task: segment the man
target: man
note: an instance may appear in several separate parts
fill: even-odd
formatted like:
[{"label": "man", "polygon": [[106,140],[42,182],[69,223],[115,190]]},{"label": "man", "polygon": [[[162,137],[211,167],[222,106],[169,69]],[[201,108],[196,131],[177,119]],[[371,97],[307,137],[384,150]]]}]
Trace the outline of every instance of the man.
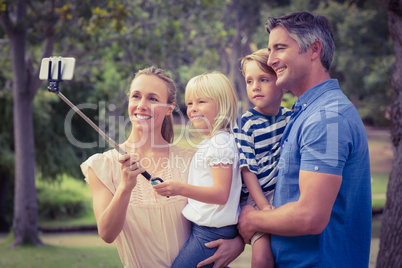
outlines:
[{"label": "man", "polygon": [[271,233],[271,244],[275,259],[275,267],[368,267],[371,236],[371,192],[369,155],[366,132],[358,113],[352,104],[341,91],[337,80],[331,79],[328,72],[330,67],[335,46],[330,25],[326,18],[306,12],[297,12],[278,18],[270,18],[265,26],[270,36],[268,46],[269,55],[268,63],[277,73],[277,86],[292,92],[299,98],[294,105],[292,115],[283,135],[278,178],[274,195],[273,210],[257,211],[250,206],[244,207],[241,213],[238,226],[240,232],[246,243],[255,232]]}]

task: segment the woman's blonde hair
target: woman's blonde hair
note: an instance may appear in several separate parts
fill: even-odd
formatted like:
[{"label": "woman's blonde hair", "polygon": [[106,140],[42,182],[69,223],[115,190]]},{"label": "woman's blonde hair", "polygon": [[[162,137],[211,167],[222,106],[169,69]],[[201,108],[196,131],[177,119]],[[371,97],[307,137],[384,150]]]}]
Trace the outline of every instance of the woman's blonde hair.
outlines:
[{"label": "woman's blonde hair", "polygon": [[218,114],[214,121],[215,122],[210,122],[212,127],[210,134],[211,137],[221,130],[231,132],[233,131],[233,127],[238,114],[237,101],[237,96],[228,78],[223,74],[219,72],[210,72],[212,73],[203,74],[192,78],[187,84],[185,92],[185,100],[187,104],[190,95],[196,98],[205,97],[213,99],[217,103]]},{"label": "woman's blonde hair", "polygon": [[241,61],[240,65],[243,76],[245,76],[246,68],[248,62],[255,61],[259,65],[260,69],[267,73],[277,76],[275,72],[271,67],[267,65],[267,63],[269,56],[268,50],[265,48],[266,49],[261,49],[255,52],[244,57]]},{"label": "woman's blonde hair", "polygon": [[[176,87],[174,82],[170,75],[164,70],[159,68],[152,66],[145,69],[140,70],[136,73],[134,78],[133,78],[132,82],[141,75],[152,75],[157,77],[165,82],[167,89],[167,96],[168,94],[167,104],[172,104],[176,102]],[[164,118],[162,125],[161,132],[162,136],[167,142],[172,143],[174,139],[173,119],[173,115],[171,114]]]}]

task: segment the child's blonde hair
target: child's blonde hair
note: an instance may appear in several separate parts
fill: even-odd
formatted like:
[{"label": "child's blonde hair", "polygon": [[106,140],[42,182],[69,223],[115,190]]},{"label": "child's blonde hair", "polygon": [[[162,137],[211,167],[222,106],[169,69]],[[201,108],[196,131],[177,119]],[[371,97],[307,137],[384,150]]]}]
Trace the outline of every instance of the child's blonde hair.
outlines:
[{"label": "child's blonde hair", "polygon": [[214,135],[220,130],[231,132],[233,132],[233,127],[238,114],[237,101],[237,96],[228,78],[223,74],[219,72],[210,72],[212,73],[203,74],[192,78],[187,84],[185,92],[185,98],[186,104],[191,94],[194,98],[205,97],[213,99],[217,103],[218,114],[214,121],[215,122],[210,122],[212,126],[210,133],[210,137]]},{"label": "child's blonde hair", "polygon": [[248,63],[252,61],[256,61],[260,68],[265,72],[273,75],[276,76],[275,72],[271,67],[267,65],[267,63],[269,56],[268,50],[265,48],[266,49],[261,49],[255,52],[244,57],[241,61],[240,65],[243,76],[245,76],[247,62]]}]

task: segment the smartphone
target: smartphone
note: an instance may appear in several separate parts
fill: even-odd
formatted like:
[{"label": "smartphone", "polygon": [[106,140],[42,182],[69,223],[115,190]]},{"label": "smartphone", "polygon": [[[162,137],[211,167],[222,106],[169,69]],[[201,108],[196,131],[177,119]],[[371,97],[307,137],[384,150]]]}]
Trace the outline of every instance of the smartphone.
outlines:
[{"label": "smartphone", "polygon": [[[61,79],[64,80],[72,80],[74,71],[75,63],[75,58],[69,57],[63,57],[55,56],[57,57],[44,58],[42,59],[40,72],[39,77],[42,80],[46,80],[51,79],[56,80],[58,79],[59,63],[60,61],[61,63]],[[51,62],[51,67],[50,78],[49,76],[49,62]]]}]

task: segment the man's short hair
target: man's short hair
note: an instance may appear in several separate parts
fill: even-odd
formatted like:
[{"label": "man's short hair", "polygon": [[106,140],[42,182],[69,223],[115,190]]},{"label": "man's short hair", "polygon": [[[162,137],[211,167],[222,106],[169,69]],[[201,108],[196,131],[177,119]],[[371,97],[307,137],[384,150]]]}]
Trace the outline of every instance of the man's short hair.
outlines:
[{"label": "man's short hair", "polygon": [[300,49],[300,53],[306,52],[310,45],[317,40],[321,41],[322,45],[321,60],[322,64],[327,71],[329,71],[332,62],[335,46],[331,25],[326,17],[317,15],[307,12],[295,12],[278,18],[270,17],[266,23],[266,30],[269,34],[274,27],[283,26],[288,31],[290,36],[299,44]]}]

